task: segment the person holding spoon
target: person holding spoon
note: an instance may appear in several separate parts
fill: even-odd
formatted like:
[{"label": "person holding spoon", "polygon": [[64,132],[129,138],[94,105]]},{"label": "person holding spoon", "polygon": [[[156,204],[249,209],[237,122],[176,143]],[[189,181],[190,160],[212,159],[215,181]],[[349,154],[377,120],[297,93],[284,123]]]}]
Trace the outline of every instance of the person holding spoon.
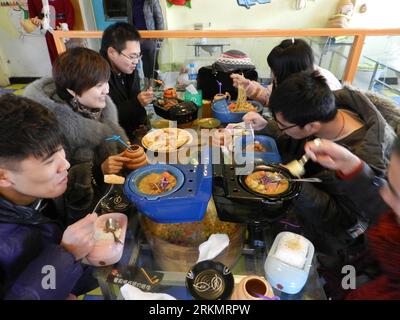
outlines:
[{"label": "person holding spoon", "polygon": [[[316,71],[304,71],[290,76],[274,89],[269,100],[269,107],[274,118],[267,124],[267,120],[257,121],[250,112],[244,116],[244,121],[252,123],[255,129],[265,127],[262,133],[275,137],[283,162],[287,163],[295,159],[301,159],[304,153],[304,142],[318,138],[334,141],[348,148],[373,168],[378,175],[383,176],[388,164],[390,149],[395,137],[395,133],[383,116],[364,94],[353,89],[347,88],[332,92],[323,77]],[[323,183],[313,183],[303,182],[301,192],[292,202],[290,213],[296,217],[303,227],[305,236],[311,240],[319,251],[334,259],[326,259],[326,263],[336,267],[350,261],[365,250],[364,233],[370,224],[371,216],[360,209],[342,189],[343,182],[331,171],[309,161],[305,167],[305,178],[313,177],[321,179]]]},{"label": "person holding spoon", "polygon": [[68,225],[63,195],[67,188],[70,164],[67,160],[63,146],[64,142],[63,132],[55,116],[49,109],[30,99],[9,94],[0,97],[0,147],[2,151],[0,158],[0,299],[15,300],[56,300],[72,299],[97,287],[99,282],[91,275],[92,269],[80,261],[94,248],[94,242],[96,213],[88,214],[75,223]]}]

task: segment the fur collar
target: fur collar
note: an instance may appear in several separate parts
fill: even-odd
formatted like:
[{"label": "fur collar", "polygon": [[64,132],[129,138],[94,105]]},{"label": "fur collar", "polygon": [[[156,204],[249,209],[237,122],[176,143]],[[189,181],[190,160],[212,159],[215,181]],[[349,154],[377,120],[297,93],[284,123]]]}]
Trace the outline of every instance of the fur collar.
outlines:
[{"label": "fur collar", "polygon": [[117,145],[113,142],[105,142],[105,138],[114,135],[120,135],[125,140],[127,140],[126,134],[118,123],[118,115],[117,110],[111,98],[107,97],[106,106],[99,121],[86,118],[78,113],[73,111],[69,105],[57,96],[54,81],[50,78],[42,78],[27,86],[24,95],[29,98],[41,104],[54,112],[59,122],[66,139],[66,147],[69,158],[72,162],[82,162],[87,161],[102,162],[109,156],[121,152],[122,148]]},{"label": "fur collar", "polygon": [[365,124],[367,131],[363,143],[355,150],[353,150],[358,156],[377,169],[384,171],[388,164],[388,162],[391,146],[395,138],[395,134],[393,129],[384,118],[382,113],[377,108],[368,98],[368,97],[361,92],[345,86],[343,89],[335,91],[334,92],[337,107],[347,109],[358,114]]}]

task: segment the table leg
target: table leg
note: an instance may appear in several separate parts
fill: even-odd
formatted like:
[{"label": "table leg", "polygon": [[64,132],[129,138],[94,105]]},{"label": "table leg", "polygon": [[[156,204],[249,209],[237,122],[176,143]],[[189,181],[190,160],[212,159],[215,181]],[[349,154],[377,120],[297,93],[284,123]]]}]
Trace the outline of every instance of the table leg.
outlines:
[{"label": "table leg", "polygon": [[331,53],[329,65],[328,70],[332,71],[331,70],[333,62],[334,54],[335,56],[335,51],[332,50]]},{"label": "table leg", "polygon": [[375,62],[375,65],[373,73],[371,77],[371,80],[369,85],[368,90],[371,90],[373,87],[375,80],[376,75],[378,70],[379,64],[379,62]]}]

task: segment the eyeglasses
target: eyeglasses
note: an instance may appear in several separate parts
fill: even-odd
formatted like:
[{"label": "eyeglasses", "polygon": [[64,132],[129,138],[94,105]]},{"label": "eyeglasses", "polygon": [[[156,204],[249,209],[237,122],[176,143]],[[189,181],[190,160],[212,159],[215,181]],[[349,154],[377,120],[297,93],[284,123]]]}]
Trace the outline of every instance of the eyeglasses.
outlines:
[{"label": "eyeglasses", "polygon": [[278,125],[278,126],[281,131],[285,131],[287,130],[295,127],[299,125],[296,124],[288,126],[285,127],[285,125],[278,121],[275,114],[273,112],[273,117],[275,121]]},{"label": "eyeglasses", "polygon": [[136,60],[140,60],[142,56],[142,54],[140,53],[135,53],[130,55],[132,56],[129,56],[125,54],[122,52],[119,53],[130,61],[133,62]]},{"label": "eyeglasses", "polygon": [[298,125],[292,125],[285,127],[284,126],[284,125],[277,120],[276,121],[277,123],[279,128],[281,131],[285,131],[292,128],[296,127]]}]

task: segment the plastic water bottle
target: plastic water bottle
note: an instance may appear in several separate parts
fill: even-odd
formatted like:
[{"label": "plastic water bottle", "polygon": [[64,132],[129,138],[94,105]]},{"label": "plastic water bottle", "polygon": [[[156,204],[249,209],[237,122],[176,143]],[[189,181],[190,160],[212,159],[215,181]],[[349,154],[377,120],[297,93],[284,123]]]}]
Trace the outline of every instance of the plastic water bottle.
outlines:
[{"label": "plastic water bottle", "polygon": [[196,87],[197,81],[197,70],[195,69],[195,65],[194,63],[190,63],[189,65],[188,63],[188,77],[190,82]]}]

